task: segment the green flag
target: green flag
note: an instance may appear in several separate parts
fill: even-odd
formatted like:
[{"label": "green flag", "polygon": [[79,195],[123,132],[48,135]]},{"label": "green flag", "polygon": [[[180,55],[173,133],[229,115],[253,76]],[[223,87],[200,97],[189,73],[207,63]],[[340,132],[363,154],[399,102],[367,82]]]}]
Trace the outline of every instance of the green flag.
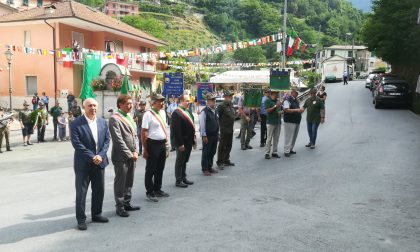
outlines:
[{"label": "green flag", "polygon": [[132,91],[131,85],[129,79],[127,75],[124,76],[124,77],[120,91],[121,94],[123,94],[127,95],[129,91]]},{"label": "green flag", "polygon": [[98,78],[101,70],[101,59],[99,55],[87,54],[85,57],[84,66],[83,81],[82,88],[80,96],[81,99],[84,100],[88,98],[96,98],[96,96],[93,91],[91,85],[91,83],[94,78]]}]

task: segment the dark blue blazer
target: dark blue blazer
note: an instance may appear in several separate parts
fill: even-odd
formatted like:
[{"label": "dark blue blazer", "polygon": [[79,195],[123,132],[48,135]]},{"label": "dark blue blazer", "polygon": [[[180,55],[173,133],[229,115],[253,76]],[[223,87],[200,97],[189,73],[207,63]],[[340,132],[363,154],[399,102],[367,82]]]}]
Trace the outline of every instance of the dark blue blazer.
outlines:
[{"label": "dark blue blazer", "polygon": [[96,150],[96,145],[91,131],[87,121],[84,115],[77,117],[71,124],[70,127],[71,141],[73,146],[75,150],[74,157],[74,170],[86,170],[96,166],[93,162],[93,157],[97,155],[101,155],[103,162],[99,165],[103,170],[109,163],[107,153],[109,146],[110,140],[110,136],[107,124],[105,120],[101,118],[97,118],[98,134],[98,142],[99,150]]}]

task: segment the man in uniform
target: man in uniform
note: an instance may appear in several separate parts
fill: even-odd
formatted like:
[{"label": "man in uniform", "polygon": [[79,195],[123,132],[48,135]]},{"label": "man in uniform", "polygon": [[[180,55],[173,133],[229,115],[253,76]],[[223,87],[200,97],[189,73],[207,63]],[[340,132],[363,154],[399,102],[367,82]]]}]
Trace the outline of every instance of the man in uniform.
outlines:
[{"label": "man in uniform", "polygon": [[127,95],[120,95],[117,99],[117,105],[118,109],[109,120],[109,129],[112,140],[112,146],[111,159],[114,165],[115,174],[114,185],[114,195],[116,203],[116,214],[122,217],[128,217],[129,215],[127,211],[133,211],[140,210],[140,207],[131,205],[131,190],[133,186],[135,167],[138,158],[137,145],[137,128],[135,123],[130,114],[133,104],[131,96]]},{"label": "man in uniform", "polygon": [[60,102],[56,101],[54,106],[51,108],[50,113],[53,118],[54,131],[54,135],[53,139],[54,141],[57,140],[57,134],[58,122],[58,118],[61,114],[62,109],[59,105],[59,103]]},{"label": "man in uniform", "polygon": [[76,100],[75,100],[71,103],[73,104],[70,111],[71,111],[74,117],[76,118],[82,115],[82,111],[80,107],[80,105],[79,107]]},{"label": "man in uniform", "polygon": [[310,92],[310,97],[306,100],[304,105],[303,108],[308,110],[307,111],[307,129],[310,141],[309,142],[306,146],[306,147],[310,147],[311,149],[315,149],[315,145],[317,137],[317,131],[320,123],[324,123],[325,119],[325,107],[324,103],[320,98],[316,96],[316,89],[311,89]]},{"label": "man in uniform", "polygon": [[241,127],[240,131],[241,143],[241,149],[244,150],[251,149],[253,148],[249,145],[253,130],[254,124],[252,119],[253,119],[252,109],[248,107],[244,106],[244,97],[243,95],[239,101],[238,106],[241,117]]},{"label": "man in uniform", "polygon": [[176,148],[176,152],[175,173],[176,181],[175,185],[178,187],[185,188],[189,185],[193,185],[193,182],[187,179],[186,170],[186,165],[189,160],[192,149],[196,147],[195,127],[193,115],[188,110],[190,101],[188,95],[181,95],[179,98],[179,105],[177,109],[172,113],[171,133],[171,137]]},{"label": "man in uniform", "polygon": [[45,142],[45,138],[44,140],[46,127],[48,124],[48,114],[44,109],[44,104],[41,102],[39,102],[38,105],[38,109],[34,110],[32,113],[34,114],[33,118],[35,118],[35,120],[34,124],[37,128],[37,137],[38,143],[43,142]]},{"label": "man in uniform", "polygon": [[138,107],[135,112],[134,117],[135,122],[136,120],[137,128],[137,132],[139,143],[139,154],[142,154],[141,134],[141,128],[143,117],[146,111],[145,109],[146,107],[146,102],[142,100],[139,103]]},{"label": "man in uniform", "polygon": [[284,119],[285,125],[284,123],[285,136],[284,153],[287,158],[292,154],[297,154],[293,149],[296,141],[299,130],[303,109],[300,108],[299,103],[296,97],[297,97],[298,93],[296,89],[291,89],[291,95],[287,97],[287,99],[283,103],[284,115]]},{"label": "man in uniform", "polygon": [[219,173],[213,169],[213,158],[216,153],[219,134],[219,124],[216,111],[215,104],[215,98],[216,98],[213,94],[209,93],[206,95],[207,105],[200,114],[200,134],[202,138],[203,144],[201,164],[203,173],[206,176],[211,176],[212,173]]},{"label": "man in uniform", "polygon": [[9,140],[10,131],[9,130],[10,123],[12,119],[11,118],[11,117],[6,118],[4,114],[4,111],[2,107],[0,107],[0,153],[2,153],[2,150],[1,150],[3,142],[3,137],[5,138],[6,144],[6,149],[7,151],[11,151]]},{"label": "man in uniform", "polygon": [[281,127],[281,105],[278,96],[279,96],[277,91],[271,91],[270,98],[265,101],[265,106],[267,113],[267,130],[268,134],[267,141],[265,157],[266,159],[270,159],[270,152],[272,157],[279,158],[281,157],[277,154],[277,148],[280,135]]},{"label": "man in uniform", "polygon": [[21,126],[23,138],[23,146],[32,145],[31,141],[30,140],[31,136],[33,133],[33,126],[31,122],[31,112],[28,107],[29,107],[29,102],[28,104],[25,100],[23,104],[24,108],[24,109],[19,112],[19,121]]},{"label": "man in uniform", "polygon": [[220,132],[220,142],[218,148],[218,156],[216,164],[218,165],[221,170],[223,170],[223,166],[235,166],[230,160],[230,153],[232,148],[233,134],[233,129],[235,118],[235,111],[233,107],[232,99],[233,94],[228,90],[224,92],[224,99],[223,103],[219,105],[217,109],[217,113],[219,118]]}]

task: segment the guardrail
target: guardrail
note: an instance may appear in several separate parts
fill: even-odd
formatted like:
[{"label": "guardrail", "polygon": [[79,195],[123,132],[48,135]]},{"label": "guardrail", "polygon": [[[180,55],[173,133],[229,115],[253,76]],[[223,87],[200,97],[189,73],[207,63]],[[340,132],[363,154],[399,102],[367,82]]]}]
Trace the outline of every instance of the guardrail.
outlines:
[{"label": "guardrail", "polygon": [[[307,95],[308,96],[311,89],[309,89],[307,90],[301,94],[297,96],[297,99],[301,101],[305,99],[306,99]],[[314,88],[319,89],[319,88],[322,84],[322,82],[318,83],[318,84],[314,86]]]}]

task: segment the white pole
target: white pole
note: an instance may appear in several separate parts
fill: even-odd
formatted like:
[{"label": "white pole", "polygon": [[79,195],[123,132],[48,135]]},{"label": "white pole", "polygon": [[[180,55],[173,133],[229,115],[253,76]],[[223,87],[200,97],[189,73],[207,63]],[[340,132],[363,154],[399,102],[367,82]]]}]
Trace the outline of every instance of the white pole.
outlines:
[{"label": "white pole", "polygon": [[287,15],[287,0],[285,0],[284,7],[283,24],[283,61],[283,68],[286,68],[286,33]]}]

